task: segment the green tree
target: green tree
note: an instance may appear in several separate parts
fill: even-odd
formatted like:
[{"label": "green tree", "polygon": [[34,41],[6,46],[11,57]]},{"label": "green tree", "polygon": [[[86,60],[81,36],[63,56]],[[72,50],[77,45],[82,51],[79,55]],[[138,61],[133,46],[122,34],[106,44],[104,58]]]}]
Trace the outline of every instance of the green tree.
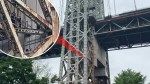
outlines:
[{"label": "green tree", "polygon": [[7,57],[4,57],[0,58],[0,84],[47,84],[48,82],[48,78],[44,78],[44,76],[42,79],[38,79],[37,80],[36,75],[37,74],[33,73],[32,66],[32,60],[23,60]]},{"label": "green tree", "polygon": [[120,74],[119,73],[117,77],[115,77],[115,84],[144,84],[145,78],[147,77],[143,76],[140,72],[135,72],[134,70],[128,69],[124,71],[123,70]]},{"label": "green tree", "polygon": [[59,81],[59,79],[57,75],[54,75],[51,79],[51,83],[55,83],[55,82]]}]

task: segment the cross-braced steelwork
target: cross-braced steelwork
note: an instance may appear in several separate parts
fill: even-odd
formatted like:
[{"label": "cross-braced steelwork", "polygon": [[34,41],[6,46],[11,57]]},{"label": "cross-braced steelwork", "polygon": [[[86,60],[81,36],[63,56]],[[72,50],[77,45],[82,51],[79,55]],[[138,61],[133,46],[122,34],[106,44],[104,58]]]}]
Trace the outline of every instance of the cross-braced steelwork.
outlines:
[{"label": "cross-braced steelwork", "polygon": [[[57,39],[59,35],[59,19],[57,13],[55,9],[52,5],[48,0],[4,0],[0,0],[0,44],[0,48],[5,54],[18,58],[22,58],[24,59],[29,58],[33,58],[41,55],[51,48],[57,40]],[[36,4],[32,4],[35,3],[36,1]]]},{"label": "cross-braced steelwork", "polygon": [[[95,22],[95,18],[98,19],[100,19],[104,17],[103,0],[67,0],[65,17],[65,21],[64,25],[63,34],[64,38],[66,39],[83,53],[83,56],[79,56],[69,51],[64,48],[62,48],[61,56],[60,69],[60,84],[86,84],[90,83],[91,84],[95,84],[95,77],[94,70],[95,72],[94,60],[97,58],[95,58],[93,41],[94,41],[94,31],[93,23]],[[62,43],[64,43],[63,41]]]},{"label": "cross-braced steelwork", "polygon": [[150,11],[149,13],[150,9],[148,8],[146,9],[138,10],[126,13],[120,14],[116,16],[108,17],[102,20],[98,21],[96,26],[95,27],[95,34],[98,40],[102,43],[99,44],[104,46],[103,47],[107,50],[114,50],[130,48],[141,47],[145,47],[150,45],[150,40],[149,36],[150,30],[149,31],[150,23],[150,15],[149,17]]}]

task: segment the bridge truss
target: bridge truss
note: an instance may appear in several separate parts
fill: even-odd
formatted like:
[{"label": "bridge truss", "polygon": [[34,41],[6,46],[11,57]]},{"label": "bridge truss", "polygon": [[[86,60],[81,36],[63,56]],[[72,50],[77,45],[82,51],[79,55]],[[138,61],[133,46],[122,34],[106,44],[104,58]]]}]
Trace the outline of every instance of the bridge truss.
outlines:
[{"label": "bridge truss", "polygon": [[98,41],[102,43],[99,44],[102,45],[105,50],[115,50],[131,48],[142,47],[146,47],[150,45],[150,36],[149,38],[150,32],[150,28],[149,30],[150,24],[150,15],[149,17],[150,11],[149,13],[150,9],[148,7],[147,9],[143,9],[134,11],[121,14],[120,14],[116,16],[109,16],[102,20],[98,21],[97,22],[95,26],[95,35]]},{"label": "bridge truss", "polygon": [[[37,57],[41,55],[47,51],[52,47],[57,40],[57,37],[58,39],[60,29],[59,28],[59,19],[57,13],[55,9],[49,1],[45,0],[34,0],[30,1],[26,0],[0,0],[0,48],[2,51],[4,53],[10,56],[14,56],[13,57],[25,59],[26,58],[32,58]],[[36,2],[38,3],[36,4],[32,4]]]}]

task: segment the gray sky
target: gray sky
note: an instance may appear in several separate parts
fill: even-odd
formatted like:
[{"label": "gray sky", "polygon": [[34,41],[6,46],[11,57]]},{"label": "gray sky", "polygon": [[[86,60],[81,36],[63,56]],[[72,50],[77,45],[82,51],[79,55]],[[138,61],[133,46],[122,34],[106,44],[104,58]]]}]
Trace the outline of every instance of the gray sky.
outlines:
[{"label": "gray sky", "polygon": [[[142,48],[130,49],[114,51],[109,52],[110,67],[111,79],[111,80],[113,84],[113,80],[114,76],[115,76],[123,70],[129,68],[142,73],[143,74],[147,76],[147,81],[145,82],[150,82],[150,60],[149,62],[150,56],[150,48],[148,47],[144,48]],[[134,10],[134,0],[116,0],[116,8],[117,14],[128,11]],[[59,63],[60,59],[58,58],[55,58],[51,59],[47,59],[47,63],[50,64],[51,68],[51,72],[54,73],[58,74],[59,72]],[[136,0],[136,5],[138,9],[145,8],[146,8],[150,7],[150,0]],[[64,12],[62,7],[59,5],[57,4],[63,3],[56,0],[51,0],[57,8],[58,12]],[[109,8],[107,7],[108,0],[104,0],[105,2],[105,13],[107,16]],[[111,14],[114,14],[114,11],[113,0],[110,0],[111,6]],[[66,0],[62,0],[60,1],[64,1]]]},{"label": "gray sky", "polygon": [[[124,13],[122,12],[127,12],[133,10],[135,10],[134,2],[134,0],[116,0],[110,0],[110,4],[112,5],[110,5],[111,9],[111,14],[114,14],[114,1],[117,3],[115,3],[116,5],[116,10],[117,14]],[[150,7],[150,3],[149,5],[150,1],[150,0],[136,0],[135,1],[136,1],[136,3],[137,9],[141,9]],[[108,4],[108,2],[109,0],[104,0],[105,6],[105,15],[107,15],[109,10],[110,10]]]}]

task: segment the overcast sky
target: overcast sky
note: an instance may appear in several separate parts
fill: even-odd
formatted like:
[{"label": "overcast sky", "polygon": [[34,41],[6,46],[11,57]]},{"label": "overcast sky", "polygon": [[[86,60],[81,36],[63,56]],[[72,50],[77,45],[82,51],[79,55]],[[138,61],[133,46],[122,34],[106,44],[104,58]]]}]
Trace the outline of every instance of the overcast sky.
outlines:
[{"label": "overcast sky", "polygon": [[[146,47],[146,48],[127,49],[125,50],[113,51],[109,52],[110,67],[111,79],[111,80],[113,84],[113,80],[114,76],[115,76],[123,70],[127,69],[129,68],[142,73],[143,74],[147,76],[147,83],[150,82],[150,60],[149,62],[150,56],[150,47]],[[135,10],[134,1],[135,0],[116,0],[116,12],[117,14],[120,13],[132,10]],[[59,63],[60,59],[56,58],[52,58],[54,59],[48,59],[48,64],[50,64],[51,68],[51,72],[53,73],[57,73],[58,75],[59,67]],[[136,5],[138,9],[145,8],[146,8],[150,7],[150,0],[136,0]],[[56,6],[58,11],[61,12],[65,12],[63,11],[62,10],[62,6],[58,5],[59,3],[63,3],[56,0],[50,0],[53,1],[55,6]],[[107,15],[109,10],[110,10],[108,7],[108,0],[104,0],[105,2],[105,14]],[[113,1],[115,0],[110,0],[111,5],[111,14],[115,14],[114,12],[114,8]],[[64,1],[66,0],[62,0],[60,1]]]}]

